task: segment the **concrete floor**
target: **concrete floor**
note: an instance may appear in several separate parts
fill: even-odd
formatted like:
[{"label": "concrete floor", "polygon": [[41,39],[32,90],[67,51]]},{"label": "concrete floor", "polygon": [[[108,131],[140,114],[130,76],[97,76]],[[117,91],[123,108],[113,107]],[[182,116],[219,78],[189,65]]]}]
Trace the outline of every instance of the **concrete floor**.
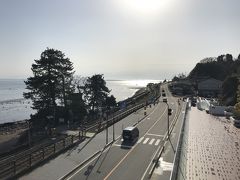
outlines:
[{"label": "concrete floor", "polygon": [[199,180],[239,180],[240,178],[240,129],[236,128],[231,122],[224,117],[218,117],[207,114],[205,111],[201,111],[194,107],[189,111],[189,114],[186,125],[187,135],[185,136],[184,145],[183,147],[185,152],[183,153],[182,158],[183,159],[181,165],[182,171],[184,170],[185,178],[183,179],[195,180]]}]

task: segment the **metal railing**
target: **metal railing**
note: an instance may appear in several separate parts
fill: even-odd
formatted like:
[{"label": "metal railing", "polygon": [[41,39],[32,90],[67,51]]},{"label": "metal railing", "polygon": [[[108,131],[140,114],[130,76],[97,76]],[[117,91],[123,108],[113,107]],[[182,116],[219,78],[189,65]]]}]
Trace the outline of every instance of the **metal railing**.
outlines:
[{"label": "metal railing", "polygon": [[115,123],[119,121],[132,113],[145,106],[145,104],[143,103],[138,105],[137,105],[123,112],[118,114],[111,118],[106,120],[107,121],[100,121],[100,122],[93,125],[87,128],[86,131],[95,131],[99,132],[106,128],[108,126],[110,126]]},{"label": "metal railing", "polygon": [[183,139],[185,137],[183,137],[185,133],[185,125],[187,114],[189,108],[190,102],[189,104],[189,100],[188,98],[187,103],[185,110],[185,114],[184,114],[182,123],[180,132],[177,145],[176,153],[175,153],[173,170],[171,174],[171,175],[170,179],[172,180],[176,180],[178,176],[180,160],[181,158],[182,149]]},{"label": "metal railing", "polygon": [[1,161],[0,164],[0,179],[8,179],[13,178],[17,175],[24,172],[25,171],[38,164],[50,157],[55,155],[61,151],[71,146],[79,140],[79,137],[75,136],[67,136],[67,137],[60,140],[51,144],[41,147],[37,149],[31,149],[10,157]]},{"label": "metal railing", "polygon": [[[0,179],[7,179],[15,177],[20,174],[28,170],[34,166],[42,162],[48,158],[53,156],[60,152],[60,151],[64,150],[68,148],[77,142],[80,138],[80,136],[67,136],[67,137],[59,140],[53,143],[49,143],[44,145],[34,147],[6,158],[0,160]],[[97,123],[91,126],[84,130],[86,131],[95,130],[93,131],[99,132],[106,128],[107,127],[119,121],[130,114],[145,106],[147,104],[142,103],[135,106],[123,112],[122,112],[111,118],[106,121],[103,121],[99,123]]]}]

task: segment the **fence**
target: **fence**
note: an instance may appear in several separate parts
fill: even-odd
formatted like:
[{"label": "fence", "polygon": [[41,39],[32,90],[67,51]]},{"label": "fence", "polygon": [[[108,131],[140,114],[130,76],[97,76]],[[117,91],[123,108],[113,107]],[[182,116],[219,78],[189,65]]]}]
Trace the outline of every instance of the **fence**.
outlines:
[{"label": "fence", "polygon": [[[34,147],[12,156],[8,157],[4,159],[0,160],[0,179],[7,179],[12,178],[26,171],[36,165],[40,163],[48,158],[53,156],[62,151],[68,148],[77,142],[80,138],[80,136],[67,136],[67,137],[53,143],[47,144],[43,146]],[[98,123],[90,127],[85,130],[86,131],[94,130],[99,132],[109,126],[119,121],[130,114],[141,108],[145,106],[146,105],[142,103],[142,104],[137,105],[109,119],[109,120]]]},{"label": "fence", "polygon": [[105,121],[100,122],[96,124],[94,124],[94,125],[87,128],[86,131],[95,131],[99,132],[106,128],[106,127],[111,125],[119,121],[125,117],[136,111],[141,108],[145,106],[145,104],[141,103],[143,104],[136,105],[136,106],[129,109],[123,112],[118,114],[111,118]]},{"label": "fence", "polygon": [[78,137],[74,136],[67,136],[67,137],[60,140],[54,143],[47,145],[43,147],[39,147],[38,149],[30,149],[26,151],[10,157],[1,161],[0,164],[0,179],[7,179],[12,178],[36,165],[50,157],[71,146],[78,141]]},{"label": "fence", "polygon": [[181,130],[179,135],[177,147],[174,159],[174,165],[173,170],[171,174],[171,178],[169,179],[173,180],[177,180],[179,175],[180,172],[182,176],[185,176],[181,173],[185,173],[180,169],[180,163],[182,151],[183,145],[184,136],[186,132],[185,126],[187,114],[189,107],[190,109],[191,103],[190,105],[189,100],[187,100],[187,103],[184,116],[183,117],[182,125],[181,126]]}]

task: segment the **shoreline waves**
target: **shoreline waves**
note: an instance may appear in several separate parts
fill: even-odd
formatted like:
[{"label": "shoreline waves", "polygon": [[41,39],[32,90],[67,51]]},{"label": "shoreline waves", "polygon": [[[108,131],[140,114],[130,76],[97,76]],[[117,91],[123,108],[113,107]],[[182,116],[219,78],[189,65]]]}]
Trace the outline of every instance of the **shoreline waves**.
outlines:
[{"label": "shoreline waves", "polygon": [[[26,120],[30,118],[30,115],[35,113],[35,109],[34,111],[31,107],[33,103],[29,100],[24,99],[22,94],[26,91],[24,81],[23,79],[12,79],[8,80],[4,79],[0,79],[0,124],[8,123]],[[108,80],[106,82],[107,86],[111,90],[110,94],[115,96],[117,101],[121,101],[130,97],[131,97],[141,89],[151,82],[152,83],[158,83],[162,81],[160,80]]]}]

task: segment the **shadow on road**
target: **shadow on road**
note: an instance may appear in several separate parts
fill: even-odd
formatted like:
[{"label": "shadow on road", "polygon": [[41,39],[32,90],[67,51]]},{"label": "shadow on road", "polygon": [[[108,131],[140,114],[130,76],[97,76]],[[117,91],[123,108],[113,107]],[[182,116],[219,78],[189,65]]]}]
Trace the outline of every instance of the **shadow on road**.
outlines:
[{"label": "shadow on road", "polygon": [[[91,164],[89,165],[87,169],[84,173],[85,177],[86,175],[86,180],[87,180],[92,172],[92,171],[96,165],[99,161],[104,151],[107,147],[105,146],[101,152],[101,153],[96,160],[93,165]],[[106,152],[102,160],[101,161],[99,166],[97,170],[97,173],[101,173],[100,169],[109,152],[112,146],[112,143]]]},{"label": "shadow on road", "polygon": [[88,140],[84,145],[84,146],[79,149],[78,148],[78,153],[79,153],[92,141],[96,135],[96,134]]},{"label": "shadow on road", "polygon": [[121,145],[121,149],[130,149],[134,146],[138,139],[134,140],[136,141],[123,141]]}]

